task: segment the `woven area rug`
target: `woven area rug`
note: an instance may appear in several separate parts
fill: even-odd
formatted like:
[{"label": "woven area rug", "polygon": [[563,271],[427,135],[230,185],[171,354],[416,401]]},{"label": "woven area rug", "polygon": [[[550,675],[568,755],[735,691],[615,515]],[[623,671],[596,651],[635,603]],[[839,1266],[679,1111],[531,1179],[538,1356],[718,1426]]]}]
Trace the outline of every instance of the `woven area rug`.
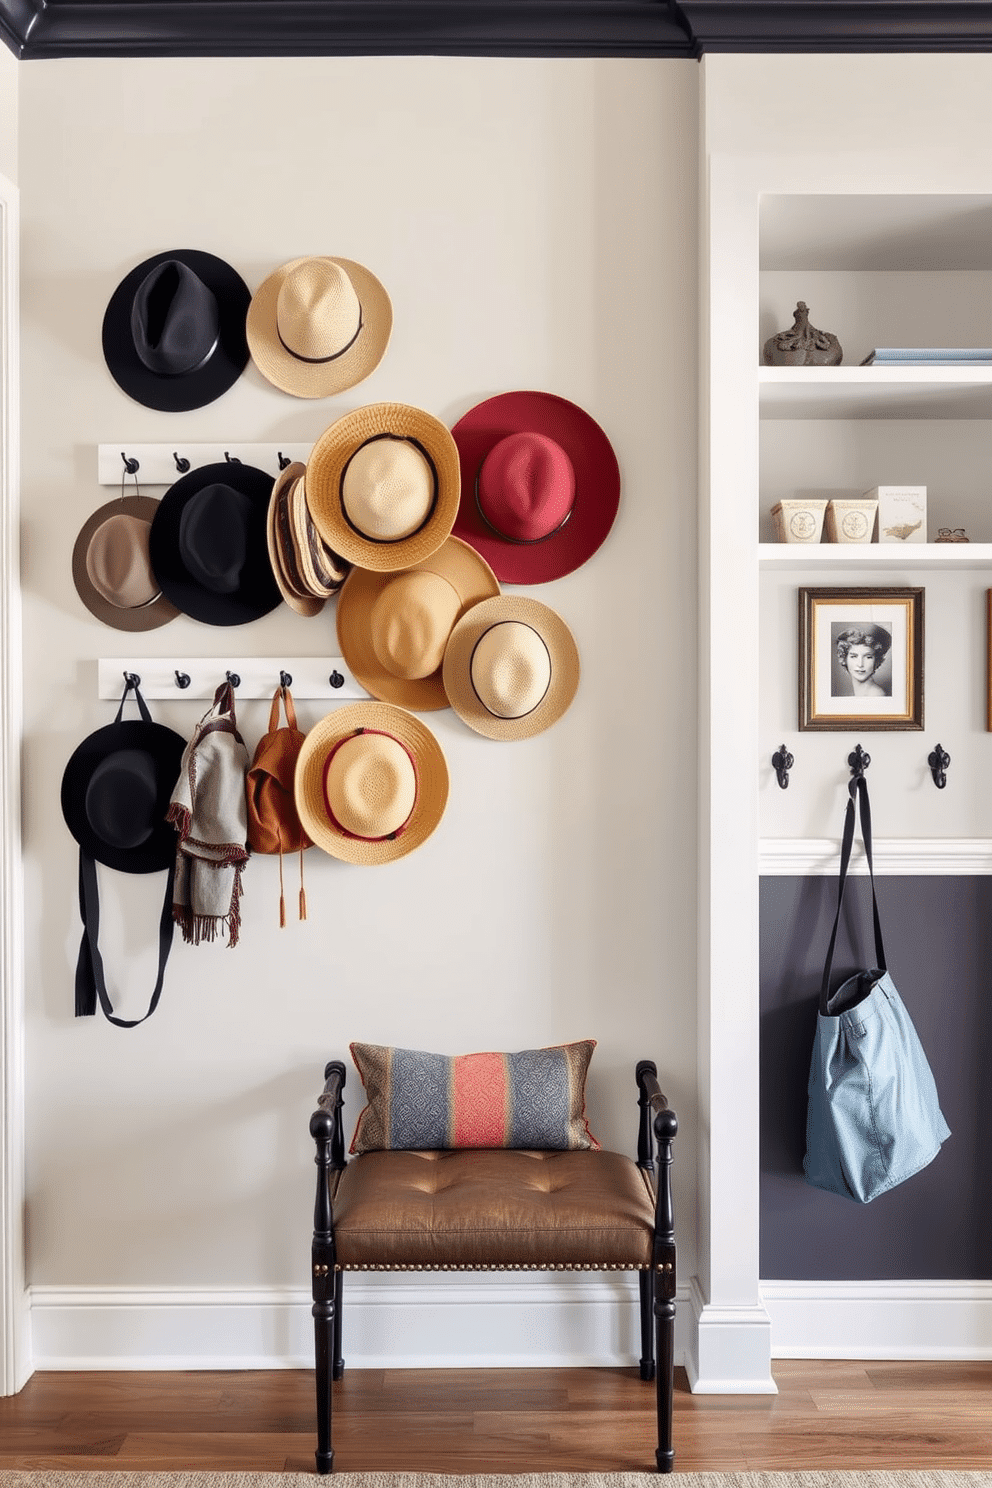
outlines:
[{"label": "woven area rug", "polygon": [[[0,1488],[314,1488],[321,1480],[334,1488],[651,1488],[660,1488],[667,1478],[654,1474],[628,1473],[568,1473],[500,1475],[465,1475],[398,1473],[340,1473],[320,1479],[316,1474],[282,1473],[142,1472],[0,1471]],[[896,1471],[821,1471],[676,1473],[667,1479],[675,1488],[992,1488],[992,1471],[922,1470]]]}]

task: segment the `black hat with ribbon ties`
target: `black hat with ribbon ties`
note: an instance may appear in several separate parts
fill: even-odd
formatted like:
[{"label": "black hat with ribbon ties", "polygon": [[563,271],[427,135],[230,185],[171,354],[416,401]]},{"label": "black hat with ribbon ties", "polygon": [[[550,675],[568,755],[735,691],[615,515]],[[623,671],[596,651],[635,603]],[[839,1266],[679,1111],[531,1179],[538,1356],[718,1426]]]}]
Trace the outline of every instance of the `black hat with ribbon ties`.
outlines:
[{"label": "black hat with ribbon ties", "polygon": [[239,379],[249,359],[245,320],[251,299],[249,288],[234,268],[214,255],[200,250],[178,249],[156,254],[127,273],[110,298],[103,320],[102,341],[107,366],[119,386],[141,405],[164,411],[187,411],[207,405],[227,391]]},{"label": "black hat with ribbon ties", "polygon": [[[107,1019],[121,1027],[132,1027],[145,1019],[126,1020],[115,1016],[106,987],[102,958],[99,951],[99,900],[96,863],[133,875],[168,870],[159,929],[159,974],[145,1018],[157,1007],[172,937],[172,890],[176,851],[175,832],[165,816],[179,774],[186,741],[175,731],[153,721],[133,674],[126,674],[124,691],[115,720],[80,742],[66,765],[61,786],[61,805],[66,822],[79,847],[79,899],[84,929],[76,971],[76,1016],[95,1015],[97,996]],[[123,720],[124,705],[132,689],[140,712],[140,719]]]}]

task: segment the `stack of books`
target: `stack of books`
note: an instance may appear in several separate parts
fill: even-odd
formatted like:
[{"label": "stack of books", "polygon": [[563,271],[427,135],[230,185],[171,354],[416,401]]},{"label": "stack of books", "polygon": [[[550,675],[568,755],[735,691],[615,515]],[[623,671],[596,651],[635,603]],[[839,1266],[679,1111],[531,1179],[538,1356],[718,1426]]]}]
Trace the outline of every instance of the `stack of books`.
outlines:
[{"label": "stack of books", "polygon": [[860,365],[911,366],[979,366],[992,365],[992,348],[971,347],[961,348],[931,347],[916,348],[910,347],[875,347]]}]

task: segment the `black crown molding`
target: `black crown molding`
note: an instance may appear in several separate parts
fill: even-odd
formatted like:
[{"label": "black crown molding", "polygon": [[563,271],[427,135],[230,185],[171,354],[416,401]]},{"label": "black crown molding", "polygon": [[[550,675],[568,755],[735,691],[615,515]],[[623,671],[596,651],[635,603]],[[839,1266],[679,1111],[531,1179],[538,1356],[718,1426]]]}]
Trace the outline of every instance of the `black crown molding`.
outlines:
[{"label": "black crown molding", "polygon": [[21,61],[73,57],[346,55],[585,56],[699,57],[707,53],[916,52],[982,52],[992,50],[992,0],[737,0],[485,0],[0,0],[0,37]]}]

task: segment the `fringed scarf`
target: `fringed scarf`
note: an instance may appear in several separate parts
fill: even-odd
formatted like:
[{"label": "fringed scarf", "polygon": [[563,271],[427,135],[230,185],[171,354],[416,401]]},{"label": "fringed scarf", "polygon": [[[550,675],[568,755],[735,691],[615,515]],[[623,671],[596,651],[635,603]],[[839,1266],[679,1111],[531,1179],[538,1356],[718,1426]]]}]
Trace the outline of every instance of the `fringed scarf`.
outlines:
[{"label": "fringed scarf", "polygon": [[172,916],[187,943],[215,940],[226,928],[230,947],[236,946],[239,937],[242,869],[248,858],[245,777],[249,764],[248,750],[236,726],[233,688],[228,681],[217,687],[212,708],[201,718],[184,752],[180,774],[167,815],[179,834],[173,895]]}]

